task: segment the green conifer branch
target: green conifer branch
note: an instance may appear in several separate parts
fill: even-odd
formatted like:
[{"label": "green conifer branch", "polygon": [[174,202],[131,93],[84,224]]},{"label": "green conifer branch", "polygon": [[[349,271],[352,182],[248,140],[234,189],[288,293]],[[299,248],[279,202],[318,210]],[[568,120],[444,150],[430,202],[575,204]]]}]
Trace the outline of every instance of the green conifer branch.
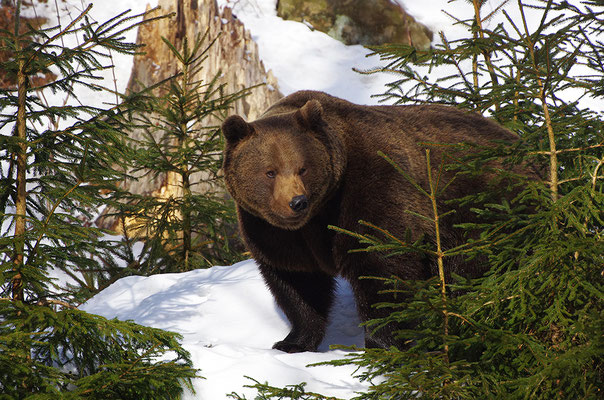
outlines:
[{"label": "green conifer branch", "polygon": [[[476,0],[472,0],[474,11],[475,21],[480,39],[484,41],[485,37],[484,32],[482,24],[483,20],[480,12],[481,8],[485,3],[484,1]],[[489,51],[485,49],[482,53],[485,60],[486,66],[491,78],[491,84],[496,91],[498,84],[498,80],[497,75],[494,68]],[[499,103],[495,103],[496,111],[499,107]],[[498,6],[499,8],[503,6],[505,2]],[[477,75],[477,71],[475,71],[475,76]],[[476,83],[477,81],[476,77],[475,79]]]},{"label": "green conifer branch", "polygon": [[440,218],[438,210],[437,201],[438,186],[441,174],[444,168],[444,156],[438,171],[438,176],[435,182],[433,178],[430,156],[430,148],[426,149],[426,160],[428,180],[430,189],[430,197],[433,213],[433,220],[435,231],[436,253],[436,258],[438,269],[438,273],[440,284],[440,291],[442,304],[443,324],[443,338],[444,360],[447,365],[449,362],[449,346],[448,342],[449,330],[449,314],[447,304],[447,286],[444,269],[444,258],[445,254],[442,248],[440,230]]},{"label": "green conifer branch", "polygon": [[[541,77],[541,73],[537,63],[537,59],[535,53],[535,45],[531,39],[527,23],[522,0],[518,0],[518,5],[524,29],[524,33],[523,38],[530,55],[533,69],[533,74],[539,88],[539,98],[542,107],[547,133],[549,144],[549,158],[550,162],[549,175],[549,184],[553,201],[558,200],[558,162],[556,146],[556,141],[551,118],[547,101],[547,90]],[[551,71],[548,64],[546,79],[549,79]],[[543,16],[544,19],[551,5],[551,1],[548,3],[546,11]],[[544,24],[542,19],[541,27]],[[547,58],[549,63],[549,56]]]}]

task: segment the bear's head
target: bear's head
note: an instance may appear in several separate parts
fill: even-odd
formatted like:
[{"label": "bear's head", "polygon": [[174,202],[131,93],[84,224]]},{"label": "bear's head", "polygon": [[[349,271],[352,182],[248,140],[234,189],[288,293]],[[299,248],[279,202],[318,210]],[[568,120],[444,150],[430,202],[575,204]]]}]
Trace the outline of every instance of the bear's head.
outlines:
[{"label": "bear's head", "polygon": [[336,130],[325,121],[321,104],[316,100],[310,100],[303,106],[297,109],[283,111],[278,108],[268,112],[260,119],[250,123],[237,116],[228,117],[221,127],[226,140],[223,168],[227,187],[239,207],[277,227],[294,231],[305,225],[317,212],[338,186],[343,173],[345,162],[344,146]]}]

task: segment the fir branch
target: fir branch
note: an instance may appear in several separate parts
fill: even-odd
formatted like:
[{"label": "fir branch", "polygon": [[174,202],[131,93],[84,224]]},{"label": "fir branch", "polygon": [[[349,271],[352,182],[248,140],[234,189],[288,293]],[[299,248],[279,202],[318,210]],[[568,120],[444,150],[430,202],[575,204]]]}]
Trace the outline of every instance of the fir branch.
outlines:
[{"label": "fir branch", "polygon": [[[444,156],[439,169],[436,182],[433,181],[430,153],[429,147],[426,151],[426,162],[428,179],[430,190],[430,197],[433,213],[433,220],[435,231],[436,251],[438,272],[440,283],[443,319],[443,347],[445,364],[449,364],[449,346],[448,342],[449,330],[449,315],[447,303],[447,287],[444,270],[444,264],[443,260],[444,256],[441,243],[440,226],[440,218],[438,210],[437,201],[438,184],[444,165]],[[445,385],[448,383],[445,380]]]},{"label": "fir branch", "polygon": [[[478,29],[478,33],[481,39],[485,38],[484,34],[484,30],[482,24],[482,19],[480,13],[480,9],[484,2],[480,2],[480,0],[472,0],[474,8],[474,12],[476,24]],[[493,86],[494,90],[496,90],[498,83],[497,75],[494,70],[493,64],[491,60],[491,56],[486,48],[482,53],[490,75],[491,79],[491,83]],[[496,110],[498,110],[499,104],[495,103]]]},{"label": "fir branch", "polygon": [[425,191],[416,181],[393,160],[381,151],[378,151],[378,154],[394,167],[406,180],[410,183],[421,193],[427,197],[430,197],[430,194]]},{"label": "fir branch", "polygon": [[59,305],[66,308],[72,309],[76,309],[78,308],[64,301],[51,299],[43,299],[36,302],[35,305],[39,306],[58,305]]},{"label": "fir branch", "polygon": [[595,193],[596,188],[596,184],[598,179],[604,179],[604,176],[598,176],[599,170],[604,164],[604,155],[599,161],[594,170],[593,174],[591,175],[592,179],[592,189]]},{"label": "fir branch", "polygon": [[[57,39],[63,37],[66,33],[70,32],[71,28],[76,25],[79,21],[83,19],[86,15],[92,8],[92,4],[89,4],[83,11],[64,28],[48,39],[39,46],[37,48],[35,52],[30,55],[29,59],[25,62],[25,66],[27,66],[37,58],[38,58],[41,52],[53,42]],[[46,67],[50,66],[50,64],[45,66]]]},{"label": "fir branch", "polygon": [[[525,42],[531,58],[534,77],[539,87],[539,97],[543,111],[547,131],[550,150],[550,155],[549,183],[553,202],[558,199],[558,162],[555,137],[546,96],[547,96],[546,88],[541,78],[535,54],[535,45],[532,41],[528,28],[522,0],[517,0],[520,13],[524,29],[524,35],[522,36]],[[541,26],[542,26],[547,13],[543,14]],[[548,2],[547,11],[551,6],[551,0]],[[548,79],[550,75],[549,68],[546,76]]]},{"label": "fir branch", "polygon": [[81,179],[78,179],[74,185],[65,192],[62,196],[57,199],[51,208],[43,224],[43,228],[39,231],[38,237],[30,253],[29,258],[27,262],[29,264],[33,263],[34,259],[37,257],[39,244],[46,233],[51,219],[54,215],[58,207],[63,203],[65,199],[69,197],[83,182]]},{"label": "fir branch", "polygon": [[[456,68],[459,73],[459,76],[462,80],[465,86],[467,91],[471,93],[475,93],[479,90],[477,72],[475,73],[474,78],[474,86],[472,86],[466,77],[459,63],[459,60],[455,57],[453,57],[453,62]],[[444,45],[447,52],[452,53],[452,50],[445,36],[444,32],[440,31],[439,35]]]},{"label": "fir branch", "polygon": [[[553,154],[560,154],[572,152],[582,152],[586,150],[604,147],[604,143],[600,143],[598,144],[592,145],[575,148],[568,148],[555,150]],[[527,153],[527,154],[532,155],[551,155],[553,151],[549,150],[551,151],[532,151]]]}]

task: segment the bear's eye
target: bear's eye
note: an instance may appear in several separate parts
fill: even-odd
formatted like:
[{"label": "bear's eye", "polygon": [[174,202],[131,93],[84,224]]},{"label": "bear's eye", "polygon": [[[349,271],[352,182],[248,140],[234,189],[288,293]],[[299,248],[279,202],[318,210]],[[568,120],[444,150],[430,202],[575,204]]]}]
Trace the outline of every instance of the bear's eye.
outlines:
[{"label": "bear's eye", "polygon": [[303,167],[301,169],[300,167],[299,174],[300,176],[304,176],[307,172],[307,169]]},{"label": "bear's eye", "polygon": [[272,179],[275,178],[276,174],[276,172],[272,170],[270,170],[266,172],[266,175],[267,177]]}]

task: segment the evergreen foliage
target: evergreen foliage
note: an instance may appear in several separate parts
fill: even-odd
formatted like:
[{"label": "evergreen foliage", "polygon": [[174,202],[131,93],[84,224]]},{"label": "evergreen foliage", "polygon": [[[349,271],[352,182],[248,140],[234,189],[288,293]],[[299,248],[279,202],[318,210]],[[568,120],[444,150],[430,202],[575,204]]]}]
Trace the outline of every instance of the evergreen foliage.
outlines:
[{"label": "evergreen foliage", "polygon": [[[216,40],[208,38],[207,32],[202,36],[198,36],[191,47],[185,37],[180,51],[164,37],[165,43],[178,64],[178,74],[167,83],[167,87],[159,87],[164,93],[150,99],[133,117],[136,128],[144,133],[144,138],[136,143],[131,143],[134,156],[130,168],[135,176],[151,175],[157,180],[161,174],[168,183],[171,196],[127,195],[118,215],[126,231],[126,248],[122,256],[140,272],[147,274],[161,272],[175,272],[216,265],[229,265],[241,260],[241,253],[232,237],[236,226],[234,204],[227,196],[218,174],[221,167],[223,142],[219,124],[225,117],[233,102],[246,95],[253,87],[234,93],[226,94],[225,85],[217,82],[221,72],[217,73],[209,83],[199,79],[203,61],[207,58],[207,53]],[[131,244],[133,238],[144,238],[144,250],[134,259]]]},{"label": "evergreen foliage", "polygon": [[[271,386],[266,383],[263,384],[252,378],[246,377],[254,382],[254,385],[246,385],[246,387],[254,388],[258,390],[258,394],[253,400],[289,399],[294,400],[338,400],[334,397],[327,397],[320,394],[306,391],[305,388],[306,384],[302,383],[294,385],[289,385],[284,388],[279,388]],[[246,400],[246,397],[233,392],[228,396],[236,400]]]},{"label": "evergreen foliage", "polygon": [[[423,398],[456,399],[601,399],[604,373],[604,280],[602,274],[604,247],[604,137],[602,112],[584,107],[585,100],[602,102],[604,75],[604,46],[601,39],[604,11],[595,1],[580,2],[520,0],[514,5],[504,1],[492,13],[484,15],[485,0],[467,1],[476,14],[473,20],[457,22],[468,28],[469,38],[449,42],[442,33],[442,44],[425,53],[404,45],[388,45],[373,49],[389,65],[378,70],[394,73],[398,78],[383,96],[402,104],[427,102],[447,104],[486,114],[523,137],[517,145],[487,149],[472,158],[463,158],[439,168],[455,168],[459,174],[483,173],[493,158],[502,159],[504,168],[494,169],[503,190],[513,194],[512,198],[486,191],[448,205],[471,204],[481,223],[466,223],[459,227],[475,232],[464,246],[442,249],[437,235],[434,243],[410,243],[366,222],[361,223],[374,228],[374,235],[362,235],[333,228],[359,239],[360,251],[403,252],[420,251],[429,254],[439,266],[439,275],[427,281],[415,282],[393,277],[385,282],[385,290],[401,293],[401,304],[376,304],[393,310],[387,318],[368,322],[374,330],[393,321],[413,322],[415,328],[398,332],[399,337],[409,343],[409,348],[365,349],[329,365],[358,365],[358,378],[373,383],[369,390],[354,399],[408,399]],[[491,270],[481,279],[448,278],[445,272],[450,258],[462,255],[485,261]],[[259,399],[298,398],[290,390],[256,384]],[[535,169],[542,179],[517,177],[508,170],[519,163]],[[447,186],[431,176],[430,191],[417,187],[432,200]],[[490,29],[484,23],[496,12],[503,13],[506,22]],[[437,224],[446,216],[435,206],[433,215],[422,216]],[[537,26],[526,18],[527,10],[542,13]]]},{"label": "evergreen foliage", "polygon": [[[139,47],[124,40],[123,33],[138,26],[140,17],[121,14],[104,23],[91,22],[87,15],[91,5],[67,25],[44,29],[20,29],[21,1],[17,1],[14,29],[0,30],[0,50],[14,55],[1,61],[0,69],[15,77],[16,89],[0,89],[0,164],[0,274],[0,397],[5,398],[177,398],[196,375],[187,352],[180,347],[177,334],[139,326],[133,323],[106,319],[77,310],[71,303],[74,294],[55,284],[52,276],[63,274],[78,281],[81,273],[103,270],[102,260],[109,257],[113,243],[102,239],[103,232],[85,222],[102,205],[114,205],[115,183],[125,178],[120,171],[123,161],[131,158],[123,135],[129,128],[124,113],[146,97],[144,93],[123,97],[118,105],[101,108],[83,104],[70,105],[69,101],[56,105],[47,103],[42,91],[65,94],[66,98],[75,98],[74,87],[84,86],[95,91],[108,90],[95,82],[114,51],[133,55]],[[57,79],[39,83],[34,78],[52,69],[57,72]],[[73,47],[64,46],[61,39],[74,34],[81,40]]]},{"label": "evergreen foliage", "polygon": [[[114,319],[110,320],[68,307],[58,312],[44,305],[31,305],[21,302],[1,301],[0,313],[0,399],[25,398],[38,398],[75,399],[80,398],[103,399],[173,399],[181,393],[183,383],[191,390],[190,379],[196,376],[188,354],[179,344],[180,335]],[[165,358],[170,351],[170,358]]]}]

